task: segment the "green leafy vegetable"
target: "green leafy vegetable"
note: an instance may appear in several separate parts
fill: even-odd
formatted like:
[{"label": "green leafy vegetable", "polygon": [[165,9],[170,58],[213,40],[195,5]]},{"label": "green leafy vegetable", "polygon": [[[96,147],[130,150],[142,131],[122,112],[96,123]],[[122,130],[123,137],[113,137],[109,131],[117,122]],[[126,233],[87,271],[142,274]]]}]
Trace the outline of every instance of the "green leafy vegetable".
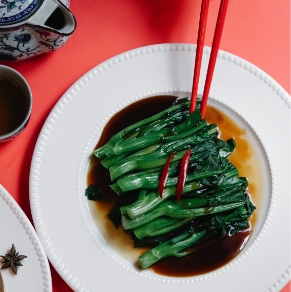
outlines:
[{"label": "green leafy vegetable", "polygon": [[[139,257],[139,262],[142,268],[147,268],[163,258],[170,256],[181,257],[189,253],[185,250],[199,242],[203,238],[213,232],[222,235],[232,235],[244,229],[249,228],[249,218],[255,209],[247,192],[248,183],[247,179],[238,176],[238,170],[228,159],[230,154],[235,150],[236,144],[233,138],[223,142],[219,137],[219,132],[216,125],[207,123],[202,119],[199,111],[200,101],[198,102],[196,111],[189,113],[190,102],[187,98],[178,101],[175,105],[151,117],[134,124],[117,133],[103,146],[94,151],[94,155],[101,160],[102,165],[109,170],[111,181],[111,187],[119,198],[108,216],[117,228],[121,225],[127,233],[131,234],[135,246],[150,246],[150,250]],[[176,195],[181,160],[187,150],[189,154],[189,161],[185,183],[182,189],[181,197],[177,202]],[[172,156],[167,167],[167,179],[160,197],[158,189],[162,171],[171,153]],[[86,190],[86,196],[90,199],[97,200],[99,196],[98,186],[89,186]]]},{"label": "green leafy vegetable", "polygon": [[91,200],[98,201],[100,196],[100,190],[98,186],[90,184],[85,191],[85,197],[86,195],[89,200]]}]

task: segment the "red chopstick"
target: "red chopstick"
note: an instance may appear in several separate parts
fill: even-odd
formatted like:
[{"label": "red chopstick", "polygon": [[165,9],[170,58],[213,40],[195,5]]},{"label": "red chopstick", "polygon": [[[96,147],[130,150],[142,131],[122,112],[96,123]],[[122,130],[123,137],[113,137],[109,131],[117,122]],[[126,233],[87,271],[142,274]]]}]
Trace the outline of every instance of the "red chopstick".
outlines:
[{"label": "red chopstick", "polygon": [[202,58],[204,43],[206,29],[206,25],[208,12],[209,4],[210,0],[202,0],[201,9],[200,13],[199,28],[197,42],[197,43],[194,72],[192,90],[191,98],[190,113],[194,111],[196,107],[197,95],[200,73]]},{"label": "red chopstick", "polygon": [[[216,25],[209,62],[207,72],[202,99],[200,110],[203,119],[204,118],[211,84],[215,66],[220,43],[221,38],[226,15],[229,0],[221,0],[218,17],[217,20]],[[191,100],[190,113],[194,111],[196,106],[197,94],[201,64],[202,59],[203,47],[208,8],[209,0],[203,0],[201,9],[198,38],[196,53],[195,66],[193,80]]]},{"label": "red chopstick", "polygon": [[202,99],[200,111],[202,115],[202,118],[204,118],[209,93],[213,75],[215,66],[221,38],[224,24],[229,0],[221,0],[218,18],[217,21],[212,46],[210,58],[208,66],[206,78]]}]

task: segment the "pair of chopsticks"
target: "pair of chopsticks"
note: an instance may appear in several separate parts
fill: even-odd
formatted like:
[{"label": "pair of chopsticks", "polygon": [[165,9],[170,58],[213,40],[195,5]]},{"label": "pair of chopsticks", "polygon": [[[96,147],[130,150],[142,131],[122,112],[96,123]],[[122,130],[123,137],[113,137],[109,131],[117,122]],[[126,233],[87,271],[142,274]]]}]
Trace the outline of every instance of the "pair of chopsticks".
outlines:
[{"label": "pair of chopsticks", "polygon": [[[221,0],[215,31],[213,39],[211,52],[209,61],[205,83],[204,88],[200,110],[203,119],[204,117],[209,93],[213,75],[218,52],[224,24],[229,0]],[[209,4],[210,0],[202,0],[200,16],[198,36],[197,43],[195,63],[193,80],[191,100],[190,110],[190,114],[195,110],[196,106],[198,86],[201,66],[203,51],[206,28],[207,17],[208,13]]]}]

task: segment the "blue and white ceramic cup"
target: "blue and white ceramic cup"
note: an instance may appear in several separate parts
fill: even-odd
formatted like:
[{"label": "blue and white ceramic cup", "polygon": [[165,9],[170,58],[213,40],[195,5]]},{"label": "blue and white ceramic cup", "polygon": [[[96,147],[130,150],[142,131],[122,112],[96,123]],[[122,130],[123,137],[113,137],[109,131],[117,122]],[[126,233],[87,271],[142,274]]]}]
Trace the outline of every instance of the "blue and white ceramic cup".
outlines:
[{"label": "blue and white ceramic cup", "polygon": [[[29,121],[32,109],[32,93],[30,88],[25,78],[17,71],[8,66],[0,65],[0,82],[6,81],[13,84],[21,94],[19,94],[19,104],[15,104],[15,110],[14,115],[18,107],[21,106],[21,112],[22,110],[21,118],[17,117],[18,120],[14,127],[14,122],[13,127],[9,127],[9,132],[0,132],[0,142],[5,142],[10,140],[19,135],[26,127]],[[1,82],[0,91],[0,104],[4,93],[6,92]],[[9,114],[0,111],[0,126],[3,125],[3,118],[4,114]],[[3,107],[3,103],[1,110],[3,111],[4,105]]]}]

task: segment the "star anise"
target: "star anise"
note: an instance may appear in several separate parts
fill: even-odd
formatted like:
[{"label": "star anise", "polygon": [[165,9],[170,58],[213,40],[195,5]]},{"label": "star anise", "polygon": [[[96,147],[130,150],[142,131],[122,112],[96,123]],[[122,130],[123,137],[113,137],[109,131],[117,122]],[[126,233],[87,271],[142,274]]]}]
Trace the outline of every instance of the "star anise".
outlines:
[{"label": "star anise", "polygon": [[23,255],[19,255],[19,252],[16,252],[16,250],[14,244],[12,244],[12,247],[7,255],[6,253],[5,256],[0,255],[0,257],[4,258],[4,264],[1,269],[6,269],[11,267],[15,275],[17,275],[17,267],[23,265],[19,262],[28,256]]}]

